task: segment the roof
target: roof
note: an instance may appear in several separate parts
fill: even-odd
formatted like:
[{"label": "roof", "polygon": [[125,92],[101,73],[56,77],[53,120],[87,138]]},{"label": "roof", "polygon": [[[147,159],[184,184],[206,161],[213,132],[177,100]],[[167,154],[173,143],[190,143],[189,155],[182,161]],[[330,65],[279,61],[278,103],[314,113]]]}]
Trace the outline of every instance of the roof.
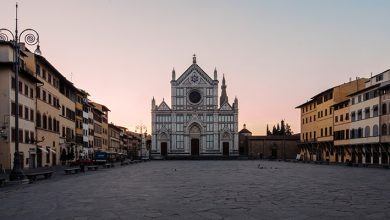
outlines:
[{"label": "roof", "polygon": [[308,104],[315,102],[315,101],[316,100],[313,99],[309,100],[306,102],[294,108],[300,108]]},{"label": "roof", "polygon": [[40,55],[34,54],[36,59],[42,62],[46,65],[53,71],[56,73],[59,78],[63,80],[63,81],[74,89],[77,90],[77,89],[74,85],[73,83],[66,79],[67,78],[63,76],[49,61],[44,57]]},{"label": "roof", "polygon": [[292,140],[299,141],[300,139],[300,134],[295,134],[293,135],[287,136],[279,135],[259,136],[249,136],[246,138],[253,140]]},{"label": "roof", "polygon": [[348,97],[351,97],[356,95],[370,90],[380,86],[381,84],[378,83],[378,84],[373,85],[360,90],[355,92],[348,95]]},{"label": "roof", "polygon": [[342,104],[348,103],[350,100],[348,97],[347,99],[345,99],[334,104],[331,106],[336,106]]},{"label": "roof", "polygon": [[312,99],[318,98],[317,97],[325,94],[328,93],[334,89],[336,87],[332,87],[328,89],[322,92],[321,92],[318,94],[312,97]]}]

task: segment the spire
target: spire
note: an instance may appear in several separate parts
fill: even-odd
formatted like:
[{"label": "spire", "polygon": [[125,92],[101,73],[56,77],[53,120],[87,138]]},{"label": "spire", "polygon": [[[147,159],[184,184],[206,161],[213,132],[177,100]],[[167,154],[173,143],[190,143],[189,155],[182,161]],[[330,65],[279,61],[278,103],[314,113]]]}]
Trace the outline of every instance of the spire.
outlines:
[{"label": "spire", "polygon": [[217,80],[217,71],[215,66],[214,73],[214,80]]},{"label": "spire", "polygon": [[196,54],[194,54],[193,57],[193,64],[196,64]]},{"label": "spire", "polygon": [[151,103],[152,107],[152,111],[155,107],[155,99],[153,95],[152,104]]},{"label": "spire", "polygon": [[172,80],[176,80],[176,78],[175,69],[173,67],[172,74]]},{"label": "spire", "polygon": [[221,107],[224,103],[228,103],[228,97],[226,91],[226,83],[224,75],[223,76],[223,77],[221,89],[222,90],[221,93],[220,101],[220,105]]}]

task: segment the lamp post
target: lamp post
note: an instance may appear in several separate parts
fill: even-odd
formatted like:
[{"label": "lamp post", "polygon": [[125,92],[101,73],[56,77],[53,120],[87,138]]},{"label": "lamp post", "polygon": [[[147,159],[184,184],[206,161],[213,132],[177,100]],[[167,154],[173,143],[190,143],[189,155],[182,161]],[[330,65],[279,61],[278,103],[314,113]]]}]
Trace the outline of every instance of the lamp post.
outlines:
[{"label": "lamp post", "polygon": [[41,53],[39,46],[39,36],[38,32],[33,29],[26,29],[22,30],[19,35],[18,24],[18,4],[16,4],[16,8],[15,31],[13,34],[9,29],[1,28],[0,31],[0,41],[8,41],[10,35],[14,48],[14,59],[15,81],[15,141],[15,151],[14,155],[13,168],[10,174],[10,180],[20,180],[24,179],[24,175],[21,166],[19,147],[19,96],[18,98],[19,92],[19,78],[20,56],[20,43],[21,43],[20,39],[24,36],[24,43],[31,45],[37,45],[37,50],[36,48],[35,53],[40,55]]}]

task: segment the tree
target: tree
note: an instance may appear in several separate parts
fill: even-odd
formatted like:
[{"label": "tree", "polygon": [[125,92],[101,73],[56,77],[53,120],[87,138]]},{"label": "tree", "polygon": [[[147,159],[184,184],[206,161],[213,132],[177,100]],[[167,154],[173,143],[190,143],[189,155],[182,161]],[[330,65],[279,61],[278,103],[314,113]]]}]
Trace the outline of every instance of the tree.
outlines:
[{"label": "tree", "polygon": [[75,157],[74,150],[72,146],[68,152],[67,159],[69,160],[73,160]]},{"label": "tree", "polygon": [[272,135],[277,135],[277,130],[275,126],[273,126]]},{"label": "tree", "polygon": [[271,132],[270,132],[268,124],[267,125],[266,131],[267,133],[266,132],[267,136],[271,135]]},{"label": "tree", "polygon": [[282,135],[286,135],[286,131],[285,124],[284,120],[281,120],[281,124],[280,133]]},{"label": "tree", "polygon": [[278,122],[276,129],[277,131],[275,135],[281,135],[280,130],[280,126]]},{"label": "tree", "polygon": [[286,131],[285,132],[286,136],[290,136],[294,134],[293,133],[289,124],[286,124]]}]

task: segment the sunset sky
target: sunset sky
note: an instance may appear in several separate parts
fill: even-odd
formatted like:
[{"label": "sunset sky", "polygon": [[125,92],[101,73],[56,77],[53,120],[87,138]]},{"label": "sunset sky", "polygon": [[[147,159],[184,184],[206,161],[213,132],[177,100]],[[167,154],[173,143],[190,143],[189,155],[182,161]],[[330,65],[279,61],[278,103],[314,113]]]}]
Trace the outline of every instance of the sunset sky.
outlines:
[{"label": "sunset sky", "polygon": [[[236,95],[239,100],[239,128],[245,123],[254,134],[265,134],[266,123],[272,125],[283,119],[292,126],[294,132],[299,133],[299,111],[294,108],[327,88],[358,77],[368,77],[390,68],[390,34],[389,15],[390,1],[329,0],[241,1],[203,0],[151,1],[145,0],[135,1],[81,0],[35,1],[19,0],[19,28],[33,28],[39,32],[42,54],[66,77],[78,87],[90,92],[92,100],[104,104],[110,109],[109,120],[116,124],[128,127],[131,131],[141,122],[150,129],[152,96],[159,104],[163,98],[170,104],[170,84],[172,67],[176,70],[177,78],[192,64],[192,55],[196,53],[199,66],[211,76],[216,66],[220,79],[225,75],[230,103]],[[0,26],[14,30],[15,1],[2,0],[0,11]]]}]

